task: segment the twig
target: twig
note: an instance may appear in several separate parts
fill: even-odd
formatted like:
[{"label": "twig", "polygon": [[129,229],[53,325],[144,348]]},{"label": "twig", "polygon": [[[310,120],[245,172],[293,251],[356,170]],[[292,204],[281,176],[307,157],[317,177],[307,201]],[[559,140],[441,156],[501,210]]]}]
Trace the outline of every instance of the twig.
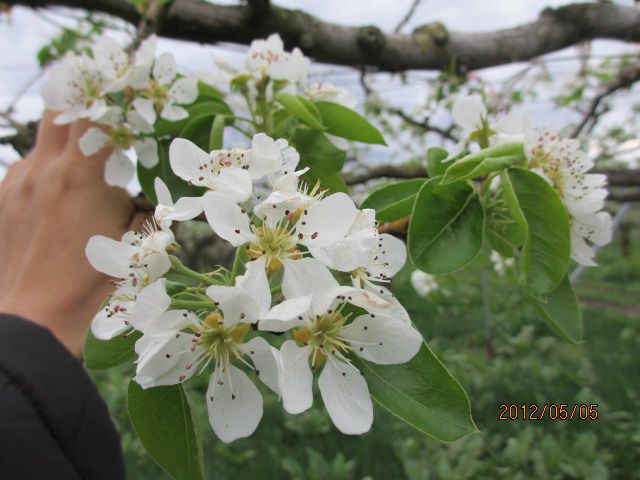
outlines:
[{"label": "twig", "polygon": [[414,0],[412,4],[407,12],[403,18],[397,25],[393,31],[397,33],[407,24],[412,17],[419,6],[424,0]]},{"label": "twig", "polygon": [[429,117],[425,117],[422,121],[411,117],[400,109],[391,108],[386,110],[389,111],[387,112],[397,115],[407,123],[415,127],[422,129],[426,132],[431,131],[439,134],[444,137],[456,142],[459,140],[453,135],[452,131],[452,127],[445,129],[432,125],[430,121]]},{"label": "twig", "polygon": [[407,216],[394,221],[382,224],[378,228],[378,232],[382,234],[383,233],[401,235],[405,235],[407,232],[408,226],[411,216],[407,214]]}]

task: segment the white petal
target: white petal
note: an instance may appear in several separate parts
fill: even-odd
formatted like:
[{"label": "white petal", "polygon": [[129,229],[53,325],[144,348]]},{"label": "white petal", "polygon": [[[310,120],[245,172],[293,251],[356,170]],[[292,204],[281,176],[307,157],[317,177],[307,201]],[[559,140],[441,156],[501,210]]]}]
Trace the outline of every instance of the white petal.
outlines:
[{"label": "white petal", "polygon": [[275,306],[263,316],[259,323],[259,329],[264,331],[283,332],[293,328],[306,325],[305,320],[308,316],[311,306],[312,297],[310,295],[286,300]]},{"label": "white petal", "polygon": [[138,161],[146,168],[152,168],[158,164],[159,160],[158,149],[156,140],[152,138],[144,138],[134,142],[134,147],[138,157]]},{"label": "white petal", "polygon": [[[152,100],[146,98],[138,97],[133,101],[133,105],[137,113],[146,121],[148,125],[153,126],[157,119],[157,115],[155,109],[154,104]],[[150,128],[153,130],[153,127]]]},{"label": "white petal", "polygon": [[166,279],[160,278],[143,289],[137,297],[135,305],[130,314],[129,320],[135,329],[145,332],[149,325],[156,321],[160,315],[168,309],[171,303],[171,299],[166,292]]},{"label": "white petal", "polygon": [[166,184],[160,177],[156,177],[154,181],[154,187],[156,195],[158,205],[172,206],[173,202],[171,194]]},{"label": "white petal", "polygon": [[200,352],[197,350],[191,351],[193,335],[181,333],[162,336],[155,338],[146,338],[145,334],[136,343],[136,351],[141,353],[137,362],[135,379],[144,389],[157,386],[178,384],[188,379],[196,373],[197,369],[192,363]]},{"label": "white petal", "polygon": [[167,272],[171,267],[171,263],[166,252],[158,252],[145,255],[144,261],[147,266],[147,270],[148,276],[150,281],[154,281],[159,278]]},{"label": "white petal", "polygon": [[[343,193],[336,193],[310,206],[307,211],[307,215],[303,215],[296,226],[296,233],[304,235],[304,239],[300,242],[308,246],[316,246],[320,247],[330,245],[342,239],[349,231],[357,215],[358,211],[352,199],[347,195]],[[302,225],[303,220],[306,224]]]},{"label": "white petal", "polygon": [[341,336],[349,341],[352,345],[356,354],[364,359],[380,364],[399,364],[407,362],[416,355],[422,344],[422,338],[419,332],[409,324],[401,322],[382,316],[361,315],[341,330]]},{"label": "white petal", "polygon": [[266,260],[264,256],[246,264],[246,271],[244,275],[236,278],[236,285],[244,290],[248,294],[252,296],[255,300],[260,309],[259,313],[261,317],[271,308],[271,292],[265,269]]},{"label": "white petal", "polygon": [[187,118],[189,115],[188,111],[182,107],[169,103],[165,105],[160,114],[161,118],[171,121],[178,121]]},{"label": "white petal", "polygon": [[198,96],[197,81],[198,81],[196,77],[184,77],[175,81],[171,87],[168,93],[171,103],[186,104],[190,104],[194,102]]},{"label": "white petal", "polygon": [[153,67],[153,76],[160,84],[165,85],[169,84],[176,76],[176,61],[174,55],[168,52],[165,52],[158,57]]},{"label": "white petal", "polygon": [[100,129],[95,127],[90,127],[80,139],[78,144],[80,149],[85,156],[92,156],[101,150],[107,143],[110,137]]},{"label": "white petal", "polygon": [[222,238],[228,241],[235,247],[239,246],[254,238],[250,228],[250,223],[249,218],[237,204],[233,200],[226,196],[214,192],[210,192],[204,195],[204,209],[208,222],[215,233]]},{"label": "white petal", "polygon": [[375,277],[382,277],[380,276],[392,277],[403,267],[406,262],[407,253],[405,243],[396,237],[388,234],[383,234],[379,236],[381,246],[376,253],[377,258],[373,262],[367,269],[370,274]]},{"label": "white petal", "polygon": [[349,235],[336,243],[327,247],[309,247],[310,253],[328,267],[338,271],[349,272],[370,264],[374,253],[378,248],[378,243],[379,236],[374,229],[368,231],[364,230]]},{"label": "white petal", "polygon": [[215,191],[230,198],[236,202],[241,203],[249,199],[253,191],[253,185],[249,172],[243,169],[235,167],[228,167],[221,169],[219,174],[212,179],[211,186]]},{"label": "white petal", "polygon": [[310,295],[314,296],[314,303],[317,297],[325,297],[333,292],[339,285],[328,269],[322,263],[312,258],[303,258],[298,260],[286,260],[284,266],[285,268],[282,283],[282,291],[286,299],[290,299]]},{"label": "white petal", "polygon": [[263,405],[262,398],[257,388],[245,373],[232,365],[229,365],[225,368],[219,368],[211,375],[207,392],[207,405],[210,423],[215,433],[223,442],[227,443],[239,438],[248,437],[256,430],[263,413]]},{"label": "white petal", "polygon": [[218,304],[224,315],[224,325],[232,325],[238,323],[257,323],[259,316],[259,306],[253,297],[242,289],[236,286],[226,286],[212,285],[207,288],[206,294]]},{"label": "white petal", "polygon": [[[112,316],[108,316],[108,310],[102,309],[95,315],[91,324],[91,331],[95,337],[101,340],[109,340],[123,333],[132,327],[126,323],[125,324],[126,318],[120,318]],[[132,304],[134,302],[128,302]]]},{"label": "white petal", "polygon": [[367,384],[362,374],[354,367],[332,356],[328,358],[318,381],[320,392],[329,415],[336,426],[343,434],[361,434],[367,432],[371,427],[373,419],[373,408]]},{"label": "white petal", "polygon": [[181,197],[176,202],[171,209],[172,211],[165,216],[165,219],[183,221],[192,219],[198,216],[203,212],[204,206],[204,197]]},{"label": "white petal", "polygon": [[279,394],[278,371],[279,354],[278,350],[270,346],[264,338],[260,337],[255,337],[248,342],[242,345],[242,350],[251,358],[252,362],[256,369],[256,374],[260,380],[274,392]]},{"label": "white petal", "polygon": [[178,176],[184,180],[198,186],[207,186],[206,180],[199,180],[202,176],[202,170],[199,168],[208,166],[210,158],[208,153],[199,148],[198,146],[188,140],[180,138],[176,138],[171,142],[169,150],[169,158],[172,170]]},{"label": "white petal", "polygon": [[253,137],[251,151],[251,155],[249,167],[249,171],[252,179],[258,179],[267,174],[278,172],[282,166],[282,154],[280,149],[276,142],[270,137],[263,133],[259,133]]},{"label": "white petal", "polygon": [[123,278],[127,277],[130,270],[131,261],[131,257],[138,251],[137,247],[103,236],[97,235],[90,238],[85,249],[85,254],[89,262],[95,270],[116,278]]},{"label": "white petal", "polygon": [[474,94],[472,95],[463,95],[458,97],[455,101],[452,108],[452,116],[455,123],[456,123],[468,132],[474,131],[482,126],[482,118],[487,116],[486,108],[482,99],[479,95]]},{"label": "white petal", "polygon": [[298,347],[294,340],[286,340],[282,346],[280,352],[281,365],[280,386],[284,409],[291,414],[298,414],[310,408],[313,402],[313,396],[312,387],[313,375],[309,363],[309,357],[312,350],[312,346]]},{"label": "white petal", "polygon": [[155,53],[157,42],[157,36],[154,34],[144,40],[140,45],[135,54],[135,61],[136,65],[150,65],[153,61]]},{"label": "white petal", "polygon": [[109,157],[105,165],[105,181],[110,186],[118,186],[124,188],[126,187],[133,177],[135,172],[134,166],[129,158],[120,150],[115,150]]}]

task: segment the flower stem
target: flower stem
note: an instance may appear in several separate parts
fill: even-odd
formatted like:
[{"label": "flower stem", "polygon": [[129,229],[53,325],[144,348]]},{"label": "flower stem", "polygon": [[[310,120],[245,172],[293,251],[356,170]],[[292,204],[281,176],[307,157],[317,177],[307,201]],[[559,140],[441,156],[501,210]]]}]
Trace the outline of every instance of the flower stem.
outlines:
[{"label": "flower stem", "polygon": [[230,276],[230,284],[232,287],[235,283],[235,281],[238,271],[241,260],[241,248],[237,248],[235,254],[234,260]]},{"label": "flower stem", "polygon": [[177,300],[173,299],[171,302],[171,308],[176,309],[190,309],[192,310],[205,309],[214,310],[214,303],[211,301],[182,300]]},{"label": "flower stem", "polygon": [[178,257],[171,255],[169,257],[171,262],[172,268],[175,273],[181,274],[192,278],[204,283],[211,284],[216,284],[215,280],[205,275],[190,269],[183,264]]}]

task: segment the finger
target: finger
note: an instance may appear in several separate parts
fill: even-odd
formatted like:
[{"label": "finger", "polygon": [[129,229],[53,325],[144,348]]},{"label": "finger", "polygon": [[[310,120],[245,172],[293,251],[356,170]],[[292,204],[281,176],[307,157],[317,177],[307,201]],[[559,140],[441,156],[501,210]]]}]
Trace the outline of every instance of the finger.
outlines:
[{"label": "finger", "polygon": [[36,139],[36,144],[34,150],[30,156],[39,161],[46,161],[59,155],[65,150],[67,143],[70,129],[70,125],[56,125],[54,121],[59,112],[55,112],[51,110],[45,110],[42,118],[39,124]]}]

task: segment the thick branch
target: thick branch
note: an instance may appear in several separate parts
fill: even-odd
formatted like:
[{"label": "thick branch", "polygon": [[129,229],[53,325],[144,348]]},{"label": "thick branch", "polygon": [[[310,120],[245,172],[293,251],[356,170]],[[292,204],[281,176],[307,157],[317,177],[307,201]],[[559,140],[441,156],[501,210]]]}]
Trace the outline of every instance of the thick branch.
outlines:
[{"label": "thick branch", "polygon": [[[554,9],[545,9],[537,20],[514,28],[482,33],[449,32],[442,24],[423,25],[410,35],[398,33],[385,33],[375,26],[350,27],[324,22],[303,12],[272,6],[259,17],[253,14],[251,6],[219,6],[199,0],[177,0],[172,5],[158,32],[162,36],[205,43],[228,42],[245,44],[274,32],[281,34],[288,47],[298,46],[308,55],[320,62],[352,66],[369,66],[388,71],[400,71],[412,69],[446,69],[454,62],[460,69],[469,70],[527,60],[591,39],[604,38],[633,42],[640,42],[640,10],[608,2],[571,4]],[[126,0],[93,0],[89,2],[81,0],[3,0],[9,5],[24,5],[34,7],[62,6],[85,9],[89,4],[92,11],[108,13],[135,25],[139,24],[140,16],[133,4]]]}]

